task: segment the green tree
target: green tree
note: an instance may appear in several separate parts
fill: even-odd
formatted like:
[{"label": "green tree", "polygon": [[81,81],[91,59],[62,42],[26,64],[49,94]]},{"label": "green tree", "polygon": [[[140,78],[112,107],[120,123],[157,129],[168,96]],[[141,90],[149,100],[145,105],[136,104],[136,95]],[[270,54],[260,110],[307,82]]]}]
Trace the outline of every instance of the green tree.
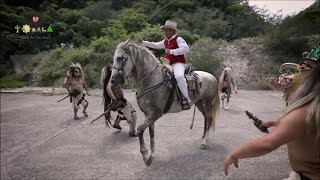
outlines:
[{"label": "green tree", "polygon": [[130,9],[125,9],[121,14],[120,22],[121,21],[123,25],[123,26],[129,33],[131,32],[135,32],[140,31],[146,26],[146,22],[144,21],[147,17],[147,16],[135,10],[136,9],[128,8]]},{"label": "green tree", "polygon": [[102,33],[109,38],[118,40],[119,39],[123,39],[127,38],[128,32],[126,28],[124,27],[123,23],[119,20],[112,20],[109,26],[105,28],[102,29]]},{"label": "green tree", "polygon": [[217,56],[217,52],[219,45],[219,43],[215,41],[210,38],[202,38],[192,45],[191,50],[188,54],[187,57],[187,63],[192,65],[191,66],[196,70],[200,70],[208,72],[212,74],[216,77],[221,73],[221,66],[222,60]]}]

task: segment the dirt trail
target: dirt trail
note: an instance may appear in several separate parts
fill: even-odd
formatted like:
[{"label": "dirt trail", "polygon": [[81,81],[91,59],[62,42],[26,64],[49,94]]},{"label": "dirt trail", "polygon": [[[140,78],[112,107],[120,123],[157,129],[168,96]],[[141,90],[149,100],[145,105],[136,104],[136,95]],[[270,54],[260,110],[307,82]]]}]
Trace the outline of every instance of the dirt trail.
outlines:
[{"label": "dirt trail", "polygon": [[[66,100],[59,103],[55,102],[66,95],[44,96],[37,94],[11,93],[1,93],[1,179],[135,179],[262,179],[281,179],[288,177],[289,167],[286,147],[284,146],[265,156],[257,158],[241,160],[239,170],[231,166],[228,178],[223,175],[222,163],[228,152],[240,145],[264,134],[257,130],[250,120],[246,116],[243,110],[249,110],[262,119],[271,119],[279,117],[284,104],[281,98],[282,93],[277,91],[248,91],[240,90],[238,94],[233,94],[231,99],[230,110],[226,111],[221,109],[217,122],[216,130],[211,132],[207,150],[199,150],[204,123],[203,117],[197,110],[195,122],[192,130],[190,130],[193,109],[179,113],[163,115],[155,124],[155,138],[156,148],[153,162],[150,167],[146,167],[140,154],[138,138],[128,138],[129,127],[126,122],[121,122],[122,131],[106,128],[102,118],[92,125],[90,121],[102,113],[101,89],[91,91],[92,96],[88,97],[90,104],[88,109],[89,117],[85,119],[81,113],[80,120],[73,120],[71,104]],[[137,110],[138,116],[138,125],[144,121],[142,112],[138,108],[134,90],[125,90],[125,95]],[[148,129],[145,133],[147,146],[149,147]]]}]

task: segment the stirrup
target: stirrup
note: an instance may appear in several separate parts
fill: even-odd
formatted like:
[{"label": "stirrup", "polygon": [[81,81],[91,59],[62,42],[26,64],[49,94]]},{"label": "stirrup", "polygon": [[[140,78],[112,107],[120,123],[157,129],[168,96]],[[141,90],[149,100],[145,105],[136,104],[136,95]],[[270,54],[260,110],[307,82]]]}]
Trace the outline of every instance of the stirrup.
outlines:
[{"label": "stirrup", "polygon": [[188,110],[192,107],[190,105],[187,101],[183,101],[182,104],[182,109],[184,110]]}]

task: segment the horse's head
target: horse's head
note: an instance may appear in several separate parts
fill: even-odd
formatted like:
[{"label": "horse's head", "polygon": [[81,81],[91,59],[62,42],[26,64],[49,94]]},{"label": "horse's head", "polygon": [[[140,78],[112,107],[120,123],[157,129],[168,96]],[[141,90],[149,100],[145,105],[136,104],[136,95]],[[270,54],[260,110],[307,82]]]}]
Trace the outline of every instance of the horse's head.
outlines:
[{"label": "horse's head", "polygon": [[123,84],[124,82],[125,77],[126,77],[129,75],[133,68],[133,60],[130,52],[128,40],[124,42],[123,42],[118,45],[114,55],[113,62],[113,68],[111,76],[111,83],[114,85]]}]

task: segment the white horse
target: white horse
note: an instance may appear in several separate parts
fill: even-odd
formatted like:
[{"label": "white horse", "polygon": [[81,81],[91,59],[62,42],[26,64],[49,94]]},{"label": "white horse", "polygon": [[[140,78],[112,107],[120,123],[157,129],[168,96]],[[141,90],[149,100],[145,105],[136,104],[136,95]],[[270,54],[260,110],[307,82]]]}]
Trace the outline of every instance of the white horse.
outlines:
[{"label": "white horse", "polygon": [[[111,78],[111,83],[117,85],[124,82],[124,78],[131,74],[136,79],[137,85],[137,93],[136,95],[137,101],[141,110],[145,116],[145,121],[137,128],[140,145],[140,152],[142,153],[143,159],[146,165],[150,165],[152,161],[152,155],[155,149],[154,134],[154,122],[167,112],[172,113],[181,112],[182,108],[176,93],[172,94],[168,84],[168,80],[163,77],[164,67],[151,51],[146,48],[133,43],[129,43],[127,41],[119,44],[115,52],[114,57],[113,68]],[[199,71],[195,71],[199,76],[202,81],[197,93],[189,93],[189,96],[192,101],[191,105],[195,104],[204,117],[204,126],[203,139],[200,148],[204,150],[207,146],[207,142],[211,126],[215,127],[215,121],[220,104],[218,93],[218,83],[215,77],[207,72]],[[149,127],[150,141],[151,151],[149,152],[145,145],[143,134],[147,127]],[[170,95],[175,97],[171,106],[167,106]]]}]

